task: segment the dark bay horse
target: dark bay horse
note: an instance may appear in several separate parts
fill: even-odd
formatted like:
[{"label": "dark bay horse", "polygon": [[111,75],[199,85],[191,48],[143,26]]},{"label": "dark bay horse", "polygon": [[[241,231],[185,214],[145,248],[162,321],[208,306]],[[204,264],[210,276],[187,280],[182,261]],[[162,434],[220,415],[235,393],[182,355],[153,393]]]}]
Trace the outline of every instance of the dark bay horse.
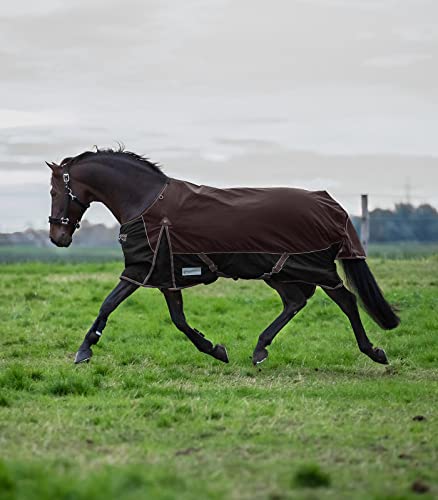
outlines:
[{"label": "dark bay horse", "polygon": [[[103,302],[98,315],[76,354],[75,363],[88,362],[92,355],[92,346],[99,341],[110,314],[140,286],[160,288],[167,303],[172,321],[199,350],[223,362],[229,362],[225,346],[215,345],[186,322],[181,291],[184,287],[211,283],[219,277],[251,279],[261,279],[278,292],[283,303],[282,313],[260,334],[253,356],[253,364],[261,363],[268,355],[267,349],[276,335],[305,305],[319,285],[348,317],[360,350],[375,362],[387,364],[386,352],[373,346],[367,336],[360,318],[356,298],[357,294],[369,315],[384,329],[394,329],[399,323],[399,319],[383,296],[365,261],[365,255],[350,220],[343,209],[324,191],[313,192],[289,188],[239,188],[223,190],[195,185],[167,177],[158,166],[138,155],[126,151],[109,149],[83,153],[75,157],[65,158],[60,164],[46,163],[52,169],[51,192],[50,240],[58,247],[68,247],[84,213],[92,202],[101,202],[110,210],[121,226],[119,239],[125,255],[125,269],[119,283]],[[336,271],[335,258],[342,262],[351,291],[344,286]]]}]

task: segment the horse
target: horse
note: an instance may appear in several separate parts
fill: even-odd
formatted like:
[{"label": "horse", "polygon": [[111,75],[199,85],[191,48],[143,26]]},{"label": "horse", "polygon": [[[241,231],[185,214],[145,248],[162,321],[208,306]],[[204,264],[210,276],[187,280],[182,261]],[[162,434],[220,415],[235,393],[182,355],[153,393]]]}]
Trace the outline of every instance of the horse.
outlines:
[{"label": "horse", "polygon": [[[367,336],[359,314],[357,296],[370,317],[383,329],[392,329],[398,326],[400,319],[385,298],[367,264],[365,253],[349,217],[342,207],[325,191],[309,191],[292,188],[237,188],[221,189],[193,184],[168,177],[159,166],[148,159],[122,148],[101,150],[96,147],[96,151],[86,151],[76,156],[64,158],[60,164],[45,162],[51,170],[51,214],[49,218],[51,242],[59,247],[69,247],[84,214],[92,202],[100,202],[106,206],[121,226],[119,238],[125,256],[125,268],[117,285],[104,300],[96,318],[75,355],[74,363],[89,362],[93,354],[91,347],[99,342],[111,313],[139,287],[158,287],[166,301],[172,322],[195,346],[199,351],[225,363],[229,362],[227,350],[221,343],[215,345],[202,333],[189,325],[184,314],[182,290],[190,286],[213,283],[218,277],[262,280],[279,294],[283,305],[281,313],[259,336],[251,359],[256,366],[268,357],[267,348],[281,329],[303,308],[319,286],[339,307],[349,320],[360,351],[377,363],[389,364],[385,351],[373,345]],[[337,273],[336,260],[342,263],[347,282],[347,287]]]}]

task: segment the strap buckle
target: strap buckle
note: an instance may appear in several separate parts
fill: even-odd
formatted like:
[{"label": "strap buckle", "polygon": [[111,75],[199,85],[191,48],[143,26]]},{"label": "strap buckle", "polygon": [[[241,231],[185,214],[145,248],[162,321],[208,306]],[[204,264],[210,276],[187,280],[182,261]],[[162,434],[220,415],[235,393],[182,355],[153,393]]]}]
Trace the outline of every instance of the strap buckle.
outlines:
[{"label": "strap buckle", "polygon": [[70,180],[69,173],[63,173],[63,180],[65,184],[68,184]]},{"label": "strap buckle", "polygon": [[61,219],[60,220],[62,225],[68,225],[69,223],[70,222],[68,217],[61,217]]}]

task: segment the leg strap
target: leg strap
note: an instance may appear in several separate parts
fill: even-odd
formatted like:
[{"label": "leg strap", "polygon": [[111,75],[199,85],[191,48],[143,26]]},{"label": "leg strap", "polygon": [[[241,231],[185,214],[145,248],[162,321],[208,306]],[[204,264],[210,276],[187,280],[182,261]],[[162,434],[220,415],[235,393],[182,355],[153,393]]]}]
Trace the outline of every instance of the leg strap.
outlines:
[{"label": "leg strap", "polygon": [[290,255],[291,254],[285,253],[283,253],[278,260],[269,273],[264,273],[261,277],[260,279],[268,279],[274,274],[276,274],[280,272],[283,268]]},{"label": "leg strap", "polygon": [[[284,266],[290,255],[289,253],[283,253],[278,260],[269,273],[264,273],[259,279],[266,279],[270,278],[274,274],[276,274],[280,272]],[[217,265],[204,253],[197,254],[201,260],[209,267],[210,271],[214,273],[220,277],[229,277],[229,276],[219,271]]]},{"label": "leg strap", "polygon": [[231,277],[225,274],[220,271],[219,270],[216,264],[204,253],[199,253],[198,256],[209,268],[211,272],[215,274],[220,277],[227,278]]}]

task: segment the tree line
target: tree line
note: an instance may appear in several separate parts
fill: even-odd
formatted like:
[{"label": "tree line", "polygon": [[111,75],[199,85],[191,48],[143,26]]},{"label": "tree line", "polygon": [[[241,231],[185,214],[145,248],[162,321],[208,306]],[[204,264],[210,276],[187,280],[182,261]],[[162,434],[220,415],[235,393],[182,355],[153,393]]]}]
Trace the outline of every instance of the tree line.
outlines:
[{"label": "tree line", "polygon": [[[415,208],[412,204],[404,203],[395,204],[394,210],[377,208],[370,212],[370,242],[377,242],[411,241],[426,242],[438,242],[438,211],[432,206],[428,204],[422,204]],[[359,232],[360,230],[360,217],[353,217],[353,221]]]}]

